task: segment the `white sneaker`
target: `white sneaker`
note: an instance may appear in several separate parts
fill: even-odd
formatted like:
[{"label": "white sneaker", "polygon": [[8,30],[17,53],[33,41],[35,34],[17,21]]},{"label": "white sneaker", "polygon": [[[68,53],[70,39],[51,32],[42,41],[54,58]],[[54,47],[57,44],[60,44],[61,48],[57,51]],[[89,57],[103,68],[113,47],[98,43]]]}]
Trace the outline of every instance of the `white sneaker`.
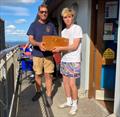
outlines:
[{"label": "white sneaker", "polygon": [[72,106],[70,111],[69,114],[74,115],[76,114],[77,110],[77,106]]},{"label": "white sneaker", "polygon": [[59,104],[59,108],[64,108],[73,106],[71,105],[73,104],[69,104],[66,102],[64,103],[60,105]]}]

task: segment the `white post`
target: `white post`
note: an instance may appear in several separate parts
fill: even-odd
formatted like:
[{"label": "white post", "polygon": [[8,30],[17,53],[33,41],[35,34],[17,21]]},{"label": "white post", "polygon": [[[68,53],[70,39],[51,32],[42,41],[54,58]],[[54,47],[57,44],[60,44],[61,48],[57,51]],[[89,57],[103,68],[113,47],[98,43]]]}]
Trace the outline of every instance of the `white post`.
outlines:
[{"label": "white post", "polygon": [[[118,27],[118,34],[117,47],[117,56],[116,69],[116,78],[115,89],[115,93],[114,106],[114,112],[116,116],[116,117],[120,117],[120,8],[119,10],[119,14]],[[120,2],[119,4],[119,9],[120,7]]]}]

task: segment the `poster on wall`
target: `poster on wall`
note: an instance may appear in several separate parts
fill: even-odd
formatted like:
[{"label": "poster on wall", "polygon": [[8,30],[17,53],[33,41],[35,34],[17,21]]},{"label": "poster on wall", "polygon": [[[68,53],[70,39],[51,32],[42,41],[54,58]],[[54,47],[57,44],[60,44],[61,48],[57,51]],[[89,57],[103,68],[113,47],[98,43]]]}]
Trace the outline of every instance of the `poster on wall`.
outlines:
[{"label": "poster on wall", "polygon": [[105,23],[104,26],[104,33],[103,40],[114,40],[114,34],[112,33],[113,31],[113,23]]},{"label": "poster on wall", "polygon": [[105,9],[105,19],[108,19],[117,18],[117,14],[118,15],[116,11],[118,10],[118,2],[116,1],[109,1],[111,2],[106,2]]}]

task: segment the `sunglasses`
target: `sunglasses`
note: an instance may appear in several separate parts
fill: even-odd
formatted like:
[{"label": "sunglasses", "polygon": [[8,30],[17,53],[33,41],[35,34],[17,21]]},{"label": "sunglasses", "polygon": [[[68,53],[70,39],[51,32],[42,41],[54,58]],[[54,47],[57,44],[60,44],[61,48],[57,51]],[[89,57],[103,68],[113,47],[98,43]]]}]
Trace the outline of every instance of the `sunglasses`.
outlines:
[{"label": "sunglasses", "polygon": [[49,12],[47,11],[38,11],[42,14],[47,14]]}]

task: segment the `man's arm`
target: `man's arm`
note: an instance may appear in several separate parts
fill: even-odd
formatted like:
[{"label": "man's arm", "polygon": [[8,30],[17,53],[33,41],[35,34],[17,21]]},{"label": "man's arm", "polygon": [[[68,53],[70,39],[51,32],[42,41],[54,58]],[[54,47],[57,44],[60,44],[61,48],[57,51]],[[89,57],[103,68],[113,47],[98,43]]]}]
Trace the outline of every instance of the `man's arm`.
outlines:
[{"label": "man's arm", "polygon": [[33,35],[29,35],[29,42],[34,46],[38,46],[39,47],[41,51],[45,51],[44,44],[43,42],[38,42],[34,39]]},{"label": "man's arm", "polygon": [[31,35],[29,35],[29,42],[34,46],[39,46],[40,44],[40,42],[35,41],[34,37]]}]

